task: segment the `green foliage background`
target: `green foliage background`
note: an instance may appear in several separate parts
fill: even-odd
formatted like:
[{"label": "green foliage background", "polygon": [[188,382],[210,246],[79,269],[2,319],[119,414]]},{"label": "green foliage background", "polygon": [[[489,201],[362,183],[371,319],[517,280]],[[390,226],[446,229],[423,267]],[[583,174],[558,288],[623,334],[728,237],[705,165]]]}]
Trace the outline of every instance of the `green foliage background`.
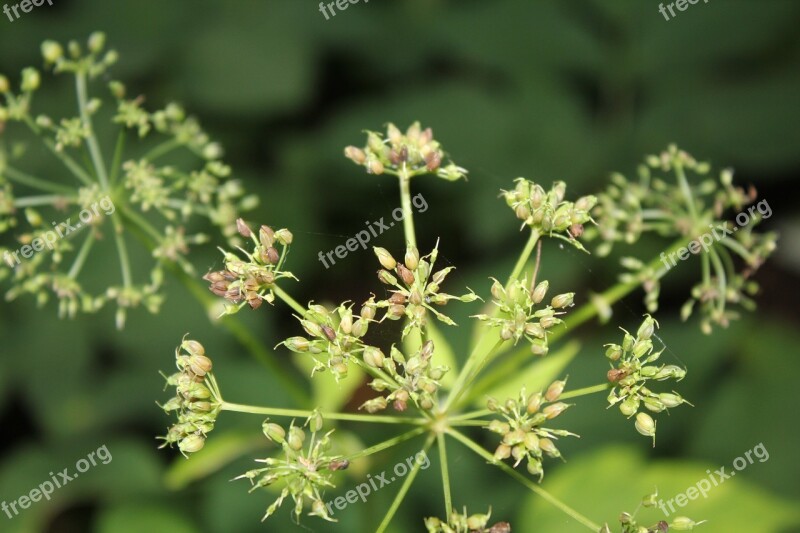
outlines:
[{"label": "green foliage background", "polygon": [[[292,0],[114,0],[56,0],[13,22],[0,17],[0,71],[13,76],[29,63],[40,67],[39,42],[84,37],[101,29],[122,57],[112,73],[155,106],[174,99],[183,103],[226,148],[228,162],[263,203],[251,220],[290,228],[296,235],[289,265],[303,282],[292,289],[299,300],[364,300],[376,286],[373,255],[354,252],[327,271],[316,260],[318,250],[331,250],[370,221],[389,216],[399,199],[392,180],[365,175],[342,157],[342,146],[362,143],[361,129],[379,129],[387,120],[402,125],[417,119],[430,126],[457,163],[470,170],[469,182],[416,181],[431,209],[415,219],[423,251],[441,237],[443,258],[459,267],[451,282],[486,291],[488,275],[506,275],[525,239],[496,193],[519,175],[544,183],[567,180],[570,196],[599,191],[612,169],[631,174],[643,156],[674,142],[717,167],[733,166],[739,184],[754,184],[775,212],[765,225],[782,233],[779,252],[758,275],[763,285],[759,310],[708,339],[695,324],[680,324],[677,311],[700,267],[695,260],[679,264],[662,290],[661,337],[690,369],[681,392],[696,405],[661,418],[655,451],[617,412],[606,411],[603,397],[587,397],[562,420],[583,437],[560,446],[569,463],[551,465],[543,485],[595,521],[612,520],[656,485],[669,498],[763,441],[770,461],[756,464],[681,512],[710,521],[702,531],[800,532],[796,375],[800,375],[797,287],[800,275],[800,230],[796,186],[800,170],[800,2],[791,0],[700,2],[666,22],[652,0],[573,0],[551,1],[419,0],[358,3],[326,22],[315,2]],[[153,402],[164,397],[158,369],[169,369],[182,334],[192,332],[214,357],[222,389],[234,401],[289,406],[278,383],[225,334],[212,328],[185,288],[170,279],[167,304],[159,317],[134,312],[124,333],[115,332],[111,313],[60,322],[52,305],[39,310],[28,300],[0,306],[0,500],[13,500],[104,443],[114,458],[12,520],[0,514],[0,532],[222,532],[295,531],[286,511],[263,526],[259,521],[268,499],[229,479],[249,468],[251,456],[269,454],[257,418],[225,413],[209,442],[220,439],[219,455],[233,457],[209,474],[173,467],[177,454],[158,450],[152,436],[163,433],[169,421]],[[455,444],[450,449],[455,502],[512,522],[515,531],[581,531],[580,527]],[[612,285],[617,264],[547,244],[543,270],[556,292],[599,290]],[[437,460],[432,452],[432,466],[421,475],[395,522],[393,531],[421,531],[421,517],[442,512]],[[600,346],[618,337],[613,327],[592,327],[581,331],[582,351],[570,372],[570,387],[597,384],[607,369]],[[397,489],[389,487],[343,512],[340,526],[305,520],[310,531],[367,531],[375,527]],[[269,346],[298,331],[285,306],[247,313],[247,325]],[[633,328],[644,308],[637,293],[616,306],[614,323]],[[72,90],[47,78],[42,99],[71,113]],[[190,257],[200,271],[220,265],[211,245]],[[409,446],[368,466],[377,473],[416,451]],[[397,228],[373,243],[399,250],[403,233]],[[364,480],[364,470],[340,482],[345,491]],[[657,243],[645,243],[643,258],[658,254]],[[460,306],[458,323],[475,310]],[[368,432],[357,435],[370,444],[378,437]],[[99,273],[114,259],[91,264]],[[455,345],[465,346],[468,335],[459,334]]]}]

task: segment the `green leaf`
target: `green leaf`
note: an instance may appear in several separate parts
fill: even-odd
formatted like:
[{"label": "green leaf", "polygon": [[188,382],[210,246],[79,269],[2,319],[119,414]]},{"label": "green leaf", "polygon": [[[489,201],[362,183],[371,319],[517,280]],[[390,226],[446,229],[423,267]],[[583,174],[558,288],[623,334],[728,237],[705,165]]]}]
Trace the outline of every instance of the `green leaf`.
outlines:
[{"label": "green leaf", "polygon": [[[312,386],[314,405],[321,406],[321,410],[331,412],[340,410],[347,404],[355,390],[364,382],[365,374],[356,364],[350,364],[347,377],[337,382],[331,372],[317,372],[310,381]],[[308,354],[296,357],[296,364],[309,376],[314,366],[313,359]]]},{"label": "green leaf", "polygon": [[[612,446],[570,461],[545,478],[544,488],[588,518],[601,524],[606,521],[614,531],[618,530],[617,518],[622,511],[633,513],[644,496],[653,492],[656,487],[670,517],[687,516],[696,521],[708,520],[708,524],[697,531],[726,531],[772,532],[785,530],[800,523],[800,511],[788,500],[767,492],[745,479],[745,471],[738,477],[728,479],[707,490],[705,499],[699,493],[682,508],[674,504],[675,512],[670,511],[667,502],[709,476],[707,469],[714,471],[725,465],[727,474],[734,469],[729,465],[670,460],[650,460],[645,458],[640,448]],[[524,504],[514,527],[522,531],[556,531],[560,533],[585,532],[585,527],[571,520],[559,510],[535,495],[530,495]],[[647,525],[669,519],[660,508],[642,508],[636,516]],[[748,469],[756,470],[762,466],[757,460]]]},{"label": "green leaf", "polygon": [[520,390],[524,385],[530,393],[544,389],[554,380],[561,377],[564,370],[580,351],[580,342],[574,341],[568,343],[558,351],[543,358],[537,359],[526,368],[509,377],[503,384],[489,391],[484,395],[475,400],[475,406],[484,406],[486,395],[502,400],[518,396]]},{"label": "green leaf", "polygon": [[198,533],[199,529],[180,513],[172,510],[165,506],[154,504],[134,503],[116,506],[102,512],[98,518],[95,530],[98,533],[140,533],[146,531],[154,531],[176,533]]},{"label": "green leaf", "polygon": [[265,438],[262,434],[255,435],[251,432],[247,432],[216,435],[208,441],[201,451],[192,455],[189,459],[178,457],[166,472],[164,480],[167,488],[174,490],[181,490],[191,483],[204,478],[218,471],[235,460],[265,444]]}]

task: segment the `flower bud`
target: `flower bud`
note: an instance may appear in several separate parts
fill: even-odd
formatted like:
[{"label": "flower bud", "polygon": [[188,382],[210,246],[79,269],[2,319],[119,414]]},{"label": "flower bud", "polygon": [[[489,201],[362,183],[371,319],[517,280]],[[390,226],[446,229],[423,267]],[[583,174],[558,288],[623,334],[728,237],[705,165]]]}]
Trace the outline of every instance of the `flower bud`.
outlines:
[{"label": "flower bud", "polygon": [[645,436],[653,437],[654,446],[655,444],[656,423],[649,414],[640,411],[636,416],[635,427],[639,433]]},{"label": "flower bud", "polygon": [[666,407],[664,403],[658,398],[647,396],[643,398],[644,407],[649,410],[656,413],[662,412]]},{"label": "flower bud", "polygon": [[41,49],[42,55],[46,64],[53,64],[60,60],[63,56],[63,48],[58,42],[50,40],[42,42]]},{"label": "flower bud", "polygon": [[212,370],[213,365],[211,360],[207,357],[203,355],[192,355],[189,359],[189,367],[192,372],[196,375],[202,377]]},{"label": "flower bud", "polygon": [[267,419],[262,425],[262,430],[265,436],[272,441],[276,442],[277,444],[281,444],[284,442],[286,434],[285,430],[279,425],[274,423],[269,422]]},{"label": "flower bud", "polygon": [[283,228],[285,229],[279,229],[275,234],[275,239],[281,244],[285,246],[292,244],[293,240],[293,235],[290,230]]},{"label": "flower bud", "polygon": [[28,68],[23,69],[22,73],[21,90],[24,92],[30,92],[35,91],[39,87],[41,79],[39,72],[35,69],[31,67],[26,67]]},{"label": "flower bud", "polygon": [[508,423],[497,420],[492,420],[487,427],[488,430],[501,435],[504,435],[510,431],[510,427]]},{"label": "flower bud", "polygon": [[88,48],[91,53],[96,54],[102,50],[105,45],[105,41],[106,37],[103,32],[94,32],[89,36],[88,43]]},{"label": "flower bud", "polygon": [[615,362],[620,358],[622,354],[622,347],[616,344],[610,344],[605,353],[606,357],[610,360]]},{"label": "flower bud", "polygon": [[621,412],[624,416],[629,417],[633,416],[638,410],[640,405],[640,401],[637,396],[629,396],[619,404],[619,408]]},{"label": "flower bud", "polygon": [[541,477],[543,474],[543,470],[541,462],[537,459],[529,459],[527,466],[527,471],[532,475],[537,475]]},{"label": "flower bud", "polygon": [[305,437],[305,432],[301,429],[297,427],[291,426],[289,432],[287,442],[290,448],[296,451],[298,451],[302,448]]},{"label": "flower bud", "polygon": [[549,286],[549,282],[546,280],[541,282],[537,285],[532,293],[531,298],[534,304],[540,303],[544,298],[548,290]]},{"label": "flower bud", "polygon": [[656,323],[654,319],[648,315],[643,322],[637,331],[637,335],[640,339],[647,340],[651,338],[654,332]]},{"label": "flower bud", "polygon": [[663,381],[672,378],[674,378],[680,381],[685,377],[686,371],[683,369],[675,365],[666,365],[658,372],[656,374],[653,378],[659,381]]},{"label": "flower bud", "polygon": [[554,402],[559,398],[562,393],[566,383],[566,379],[562,381],[555,381],[551,383],[547,390],[545,394],[545,399],[549,402]]},{"label": "flower bud", "polygon": [[572,306],[574,298],[574,293],[565,293],[554,296],[551,302],[551,306],[557,309],[560,309]]},{"label": "flower bud", "polygon": [[405,284],[409,286],[413,285],[415,281],[415,277],[413,273],[407,268],[403,264],[399,264],[396,269],[397,273],[401,277]]},{"label": "flower bud", "polygon": [[290,350],[296,353],[303,353],[308,351],[309,347],[309,341],[303,337],[298,336],[289,338],[284,341],[284,345]]},{"label": "flower bud", "polygon": [[404,261],[405,265],[409,270],[414,271],[418,267],[420,257],[418,249],[414,246],[409,246],[406,251]]},{"label": "flower bud", "polygon": [[368,413],[373,414],[382,410],[386,409],[388,404],[386,398],[382,396],[377,397],[362,404],[359,409],[365,409]]},{"label": "flower bud", "polygon": [[363,359],[365,363],[371,367],[376,368],[382,368],[385,357],[382,351],[375,347],[371,346],[367,346],[364,350],[363,355]]},{"label": "flower bud", "polygon": [[534,339],[531,343],[531,350],[533,354],[539,356],[543,356],[547,355],[548,351],[548,347],[546,341],[543,339]]},{"label": "flower bud", "polygon": [[275,232],[270,227],[266,225],[262,225],[259,230],[259,239],[263,247],[267,248],[272,247],[274,242],[274,238]]},{"label": "flower bud", "polygon": [[671,522],[670,527],[675,530],[681,531],[688,530],[693,530],[695,526],[703,523],[705,521],[696,522],[689,518],[684,516],[678,516]]},{"label": "flower bud", "polygon": [[252,234],[252,231],[242,218],[238,218],[236,221],[237,230],[242,236],[246,238],[250,238]]},{"label": "flower bud", "polygon": [[376,175],[381,175],[384,171],[384,166],[378,159],[374,157],[370,157],[368,161],[366,166],[368,173]]},{"label": "flower bud", "polygon": [[496,449],[494,453],[494,457],[495,461],[501,461],[511,456],[511,447],[505,444],[500,444]]},{"label": "flower bud", "polygon": [[540,449],[551,457],[556,458],[562,456],[552,440],[548,438],[541,438],[539,442]]},{"label": "flower bud", "polygon": [[10,89],[10,85],[7,77],[2,75],[0,75],[0,94],[4,94],[7,93]]},{"label": "flower bud", "polygon": [[383,268],[387,270],[393,270],[397,265],[396,261],[390,253],[385,248],[379,247],[374,247],[373,250]]},{"label": "flower bud", "polygon": [[567,409],[570,405],[562,402],[558,402],[553,404],[548,405],[541,411],[548,419],[552,419],[560,415],[563,411]]},{"label": "flower bud", "polygon": [[204,446],[205,438],[200,435],[195,434],[191,434],[179,442],[179,450],[185,454],[199,452]]},{"label": "flower bud", "polygon": [[315,433],[321,430],[323,426],[323,417],[319,411],[315,410],[309,418],[308,421],[310,430]]},{"label": "flower bud", "polygon": [[366,155],[363,150],[354,146],[347,146],[344,150],[344,155],[349,159],[358,165],[362,165],[366,159]]},{"label": "flower bud", "polygon": [[659,399],[663,404],[667,408],[673,408],[678,406],[685,402],[681,395],[674,393],[659,393]]},{"label": "flower bud", "polygon": [[636,358],[640,358],[651,351],[653,348],[652,341],[648,340],[637,340],[633,346],[632,353]]},{"label": "flower bud", "polygon": [[531,395],[527,403],[527,413],[532,414],[538,412],[543,401],[543,397],[542,393],[538,392]]}]

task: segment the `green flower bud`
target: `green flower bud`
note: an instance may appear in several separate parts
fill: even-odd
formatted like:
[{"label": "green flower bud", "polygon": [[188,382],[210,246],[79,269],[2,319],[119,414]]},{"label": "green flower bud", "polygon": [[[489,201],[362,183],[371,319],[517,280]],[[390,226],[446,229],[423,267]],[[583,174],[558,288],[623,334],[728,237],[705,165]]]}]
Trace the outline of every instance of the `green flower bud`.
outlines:
[{"label": "green flower bud", "polygon": [[88,48],[91,53],[96,54],[100,52],[104,48],[106,36],[103,32],[94,32],[89,36],[88,43]]},{"label": "green flower bud", "polygon": [[652,341],[648,340],[638,340],[634,343],[632,353],[636,358],[640,358],[644,355],[652,351],[653,346]]},{"label": "green flower bud", "polygon": [[557,380],[550,384],[545,394],[545,399],[549,402],[554,402],[559,398],[562,393],[566,383],[566,380],[560,381]]},{"label": "green flower bud", "polygon": [[321,430],[323,426],[323,417],[319,411],[315,410],[309,418],[308,421],[310,430],[315,433]]},{"label": "green flower bud", "polygon": [[649,414],[641,412],[636,415],[635,427],[638,432],[644,436],[653,437],[654,446],[655,444],[656,423]]},{"label": "green flower bud", "polygon": [[659,396],[659,400],[663,403],[666,408],[673,408],[678,406],[685,402],[681,395],[674,393],[660,393]]},{"label": "green flower bud", "polygon": [[532,451],[537,454],[540,449],[540,442],[539,438],[536,434],[532,432],[527,432],[524,439],[524,444],[527,449]]},{"label": "green flower bud", "polygon": [[619,408],[622,414],[629,418],[635,414],[638,410],[640,405],[640,400],[635,396],[629,396],[619,404]]},{"label": "green flower bud", "polygon": [[644,407],[653,412],[658,413],[662,412],[666,407],[664,403],[658,398],[648,396],[643,398]]},{"label": "green flower bud", "polygon": [[272,441],[276,442],[277,444],[281,444],[284,442],[286,434],[285,430],[279,425],[274,423],[269,422],[269,420],[265,420],[265,421],[262,425],[262,430],[265,436]]},{"label": "green flower bud", "polygon": [[304,431],[296,426],[291,426],[289,432],[287,442],[290,448],[298,452],[302,447],[306,436]]},{"label": "green flower bud", "polygon": [[505,444],[500,444],[496,449],[494,453],[494,457],[495,461],[501,461],[511,456],[511,447]]},{"label": "green flower bud", "polygon": [[378,270],[378,277],[381,282],[388,285],[397,285],[397,279],[391,273],[386,270]]},{"label": "green flower bud", "polygon": [[283,344],[290,350],[296,353],[303,353],[308,351],[309,347],[309,342],[306,338],[297,336],[286,339]]},{"label": "green flower bud", "polygon": [[531,395],[527,403],[527,413],[532,414],[538,412],[543,401],[543,396],[541,392],[539,392]]},{"label": "green flower bud", "polygon": [[655,328],[657,324],[653,318],[648,315],[643,322],[639,328],[637,332],[637,337],[643,340],[647,340],[651,338],[654,332]]},{"label": "green flower bud", "polygon": [[380,395],[379,397],[369,400],[363,404],[359,409],[365,409],[368,413],[373,414],[382,410],[386,409],[388,404],[386,398]]},{"label": "green flower bud", "polygon": [[42,55],[46,64],[53,64],[60,60],[63,56],[63,48],[58,42],[50,40],[42,42],[41,49]]},{"label": "green flower bud", "polygon": [[552,440],[547,438],[540,438],[539,443],[540,449],[551,457],[555,458],[562,457],[559,451]]},{"label": "green flower bud", "polygon": [[695,526],[703,523],[705,521],[696,522],[689,518],[684,516],[677,516],[670,524],[670,528],[678,531],[693,530]]},{"label": "green flower bud", "polygon": [[663,381],[671,378],[675,378],[679,381],[685,377],[686,371],[683,369],[675,365],[665,365],[653,378],[659,381]]},{"label": "green flower bud", "polygon": [[39,87],[41,78],[39,73],[35,68],[28,67],[23,69],[22,73],[21,90],[24,92],[30,92],[35,91]]},{"label": "green flower bud", "polygon": [[179,442],[179,450],[185,454],[194,453],[200,451],[204,446],[205,438],[199,435],[195,434],[191,434]]},{"label": "green flower bud", "polygon": [[543,356],[547,355],[548,351],[548,347],[545,339],[534,339],[531,343],[531,352],[535,355],[539,356]]},{"label": "green flower bud", "polygon": [[537,459],[529,458],[527,465],[527,471],[532,475],[537,475],[541,477],[543,474],[543,470],[541,462]]},{"label": "green flower bud", "polygon": [[420,257],[418,249],[414,246],[409,246],[406,251],[404,261],[405,265],[409,270],[414,271],[418,267]]},{"label": "green flower bud", "polygon": [[622,354],[622,347],[616,344],[612,344],[607,347],[605,354],[608,359],[612,361],[618,361]]},{"label": "green flower bud", "polygon": [[364,350],[363,355],[363,359],[365,363],[371,367],[376,368],[382,368],[385,357],[382,351],[375,347],[371,346],[367,346]]},{"label": "green flower bud", "polygon": [[275,234],[275,239],[281,244],[285,246],[292,244],[293,240],[293,234],[287,229],[279,229]]},{"label": "green flower bud", "polygon": [[535,288],[531,295],[531,298],[534,304],[540,303],[544,298],[549,287],[549,282],[546,280],[539,283]]},{"label": "green flower bud", "polygon": [[635,340],[630,334],[626,333],[623,340],[622,348],[624,352],[629,352],[632,348],[635,341]]},{"label": "green flower bud", "polygon": [[557,295],[551,299],[551,307],[558,309],[569,307],[573,305],[574,296],[574,292],[569,293],[565,293]]}]

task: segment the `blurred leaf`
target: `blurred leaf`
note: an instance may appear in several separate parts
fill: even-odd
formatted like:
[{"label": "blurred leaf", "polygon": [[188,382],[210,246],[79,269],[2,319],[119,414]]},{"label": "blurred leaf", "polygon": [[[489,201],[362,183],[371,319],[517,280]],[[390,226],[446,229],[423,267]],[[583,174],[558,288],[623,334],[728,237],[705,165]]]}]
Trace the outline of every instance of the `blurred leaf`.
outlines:
[{"label": "blurred leaf", "polygon": [[130,503],[110,507],[102,512],[97,520],[96,533],[131,533],[154,532],[185,533],[197,533],[201,531],[183,514],[164,505],[141,503]]},{"label": "blurred leaf", "polygon": [[265,439],[263,435],[255,436],[251,433],[238,433],[228,432],[208,439],[203,449],[199,452],[191,455],[189,459],[182,457],[177,457],[165,474],[164,480],[167,487],[172,490],[181,490],[191,483],[203,479],[216,472],[233,461],[247,454],[264,444]]}]

